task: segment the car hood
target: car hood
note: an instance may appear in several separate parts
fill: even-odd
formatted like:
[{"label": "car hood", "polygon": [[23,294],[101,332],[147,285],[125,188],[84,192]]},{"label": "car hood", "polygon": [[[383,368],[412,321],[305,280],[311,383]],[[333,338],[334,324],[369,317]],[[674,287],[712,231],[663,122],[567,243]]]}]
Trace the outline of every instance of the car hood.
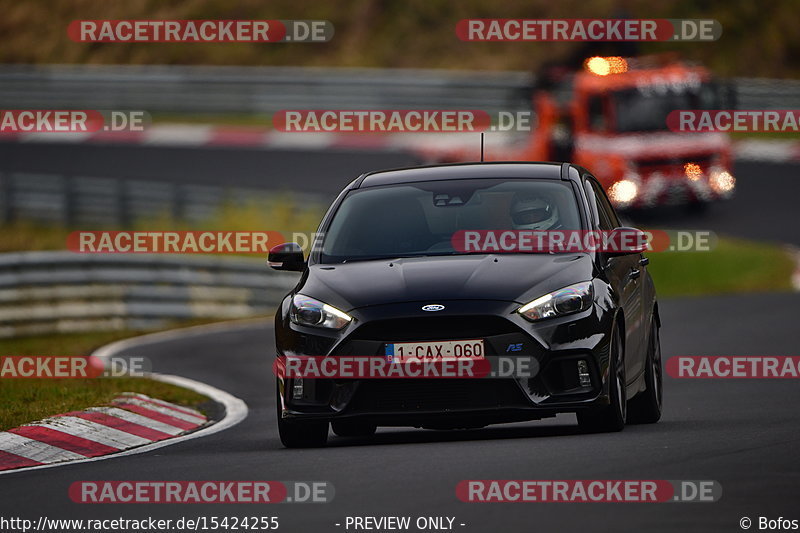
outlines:
[{"label": "car hood", "polygon": [[331,265],[311,265],[299,292],[347,311],[366,306],[405,302],[418,302],[435,303],[446,300],[497,300],[524,303],[557,289],[579,282],[592,279],[593,265],[591,255],[581,254],[499,254],[407,258],[365,261]]}]

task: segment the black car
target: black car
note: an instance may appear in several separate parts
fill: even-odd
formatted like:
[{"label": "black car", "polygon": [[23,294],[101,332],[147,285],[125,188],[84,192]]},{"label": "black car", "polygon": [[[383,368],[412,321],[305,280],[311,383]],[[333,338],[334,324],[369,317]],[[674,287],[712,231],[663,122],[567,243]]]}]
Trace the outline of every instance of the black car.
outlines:
[{"label": "black car", "polygon": [[283,301],[275,317],[277,357],[359,355],[385,358],[399,347],[431,342],[452,347],[463,341],[479,342],[481,357],[529,356],[539,364],[534,376],[487,379],[293,379],[278,374],[276,386],[279,434],[286,447],[321,446],[327,441],[329,424],[338,436],[369,436],[380,426],[409,426],[440,429],[484,427],[488,424],[540,419],[574,411],[581,428],[589,432],[620,431],[627,423],[654,423],[661,417],[662,373],[659,334],[660,321],[654,286],[641,249],[617,251],[589,250],[538,253],[470,252],[454,246],[453,234],[465,230],[525,229],[616,232],[637,230],[622,227],[600,184],[586,169],[566,163],[467,163],[370,172],[357,178],[341,192],[325,215],[307,262],[300,247],[292,242],[271,249],[269,263],[275,269],[303,272],[297,285]]}]

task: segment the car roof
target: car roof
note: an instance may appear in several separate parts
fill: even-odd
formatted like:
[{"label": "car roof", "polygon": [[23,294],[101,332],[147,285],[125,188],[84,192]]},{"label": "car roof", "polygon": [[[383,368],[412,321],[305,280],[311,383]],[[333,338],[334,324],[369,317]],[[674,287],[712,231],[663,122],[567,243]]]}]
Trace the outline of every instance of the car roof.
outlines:
[{"label": "car roof", "polygon": [[413,167],[376,171],[363,174],[353,183],[352,188],[362,188],[423,181],[467,179],[498,179],[519,178],[560,180],[566,175],[565,171],[562,175],[564,163],[548,162],[477,162]]}]

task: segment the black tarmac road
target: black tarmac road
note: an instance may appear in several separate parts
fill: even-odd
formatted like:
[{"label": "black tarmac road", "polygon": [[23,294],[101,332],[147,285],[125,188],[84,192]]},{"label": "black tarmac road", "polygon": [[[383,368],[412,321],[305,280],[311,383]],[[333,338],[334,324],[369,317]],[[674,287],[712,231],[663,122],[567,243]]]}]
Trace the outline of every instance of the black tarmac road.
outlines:
[{"label": "black tarmac road", "polygon": [[[276,433],[271,361],[274,353],[271,324],[265,322],[138,347],[130,353],[151,357],[156,371],[177,374],[203,381],[241,397],[251,409],[247,420],[220,433],[136,456],[0,476],[0,515],[35,518],[115,518],[278,515],[282,532],[343,532],[346,516],[455,516],[456,531],[740,531],[739,520],[746,515],[757,524],[758,516],[800,518],[800,465],[796,457],[800,442],[800,389],[796,380],[665,380],[665,417],[656,425],[627,427],[621,434],[579,435],[572,414],[543,421],[453,432],[384,428],[372,439],[333,437],[327,449],[283,450]],[[662,301],[664,355],[797,355],[796,323],[800,294],[773,294]],[[334,483],[335,501],[326,504],[226,505],[84,505],[72,503],[67,496],[68,485],[77,480],[322,480]],[[617,504],[463,503],[455,497],[455,484],[464,479],[632,479],[717,480],[723,487],[722,499],[714,503],[621,503]]]}]

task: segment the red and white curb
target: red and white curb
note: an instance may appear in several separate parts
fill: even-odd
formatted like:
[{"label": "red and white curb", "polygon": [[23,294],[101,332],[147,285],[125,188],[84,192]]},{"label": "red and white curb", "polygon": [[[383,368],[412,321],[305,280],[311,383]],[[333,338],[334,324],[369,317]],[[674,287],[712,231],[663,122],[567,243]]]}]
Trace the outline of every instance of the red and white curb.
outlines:
[{"label": "red and white curb", "polygon": [[[147,376],[152,379],[192,390],[213,400],[224,408],[224,418],[211,423],[198,411],[134,393],[122,394],[109,405],[59,415],[0,433],[0,475],[109,459],[143,453],[181,442],[214,434],[236,425],[248,416],[248,408],[244,401],[224,391],[207,384],[179,376],[153,373]],[[249,320],[232,323],[218,323],[160,332],[122,340],[105,346],[93,353],[94,357],[107,358],[128,349],[172,339],[247,326]]]},{"label": "red and white curb", "polygon": [[28,424],[0,433],[0,467],[2,471],[26,467],[40,466],[112,454],[131,448],[165,440],[197,429],[208,423],[207,418],[199,411],[135,393],[123,393],[112,401],[112,405],[66,413]]},{"label": "red and white curb", "polygon": [[[276,131],[266,127],[228,126],[178,124],[157,124],[138,132],[44,133],[35,132],[25,133],[3,132],[0,136],[0,140],[13,140],[24,143],[47,142],[80,143],[117,143],[155,146],[210,147],[241,147],[283,149],[371,149],[408,150],[420,153],[423,157],[431,155],[438,151],[466,150],[477,149],[476,133],[410,133],[359,134],[334,132],[328,133],[291,133]],[[735,159],[745,161],[800,162],[800,141],[783,139],[743,139],[732,142]],[[525,141],[524,137],[508,132],[494,132],[486,136],[487,150],[503,150]]]}]

